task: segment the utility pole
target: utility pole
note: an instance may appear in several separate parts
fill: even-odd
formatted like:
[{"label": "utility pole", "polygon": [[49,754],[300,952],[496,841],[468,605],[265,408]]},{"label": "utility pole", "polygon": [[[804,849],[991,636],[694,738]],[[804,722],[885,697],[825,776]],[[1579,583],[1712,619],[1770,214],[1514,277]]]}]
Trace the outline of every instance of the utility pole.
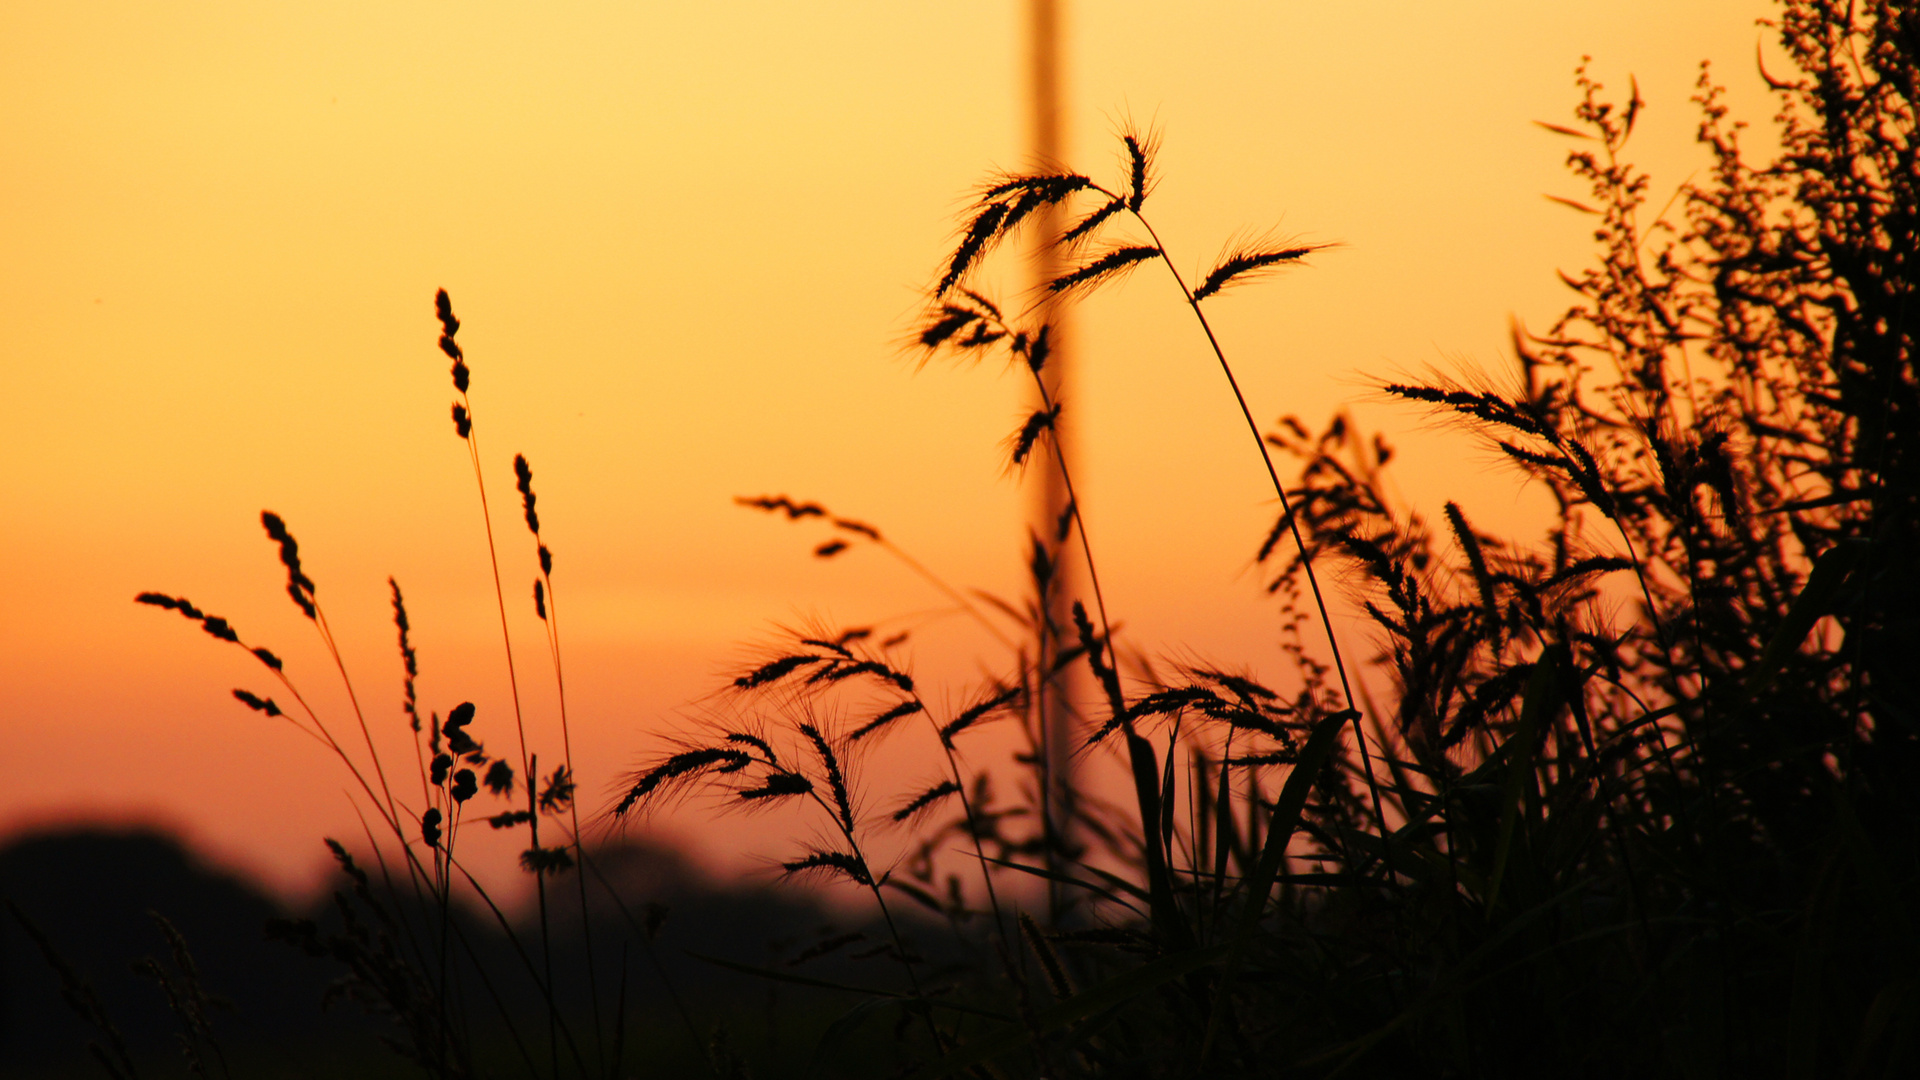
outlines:
[{"label": "utility pole", "polygon": [[[1061,0],[1029,0],[1028,83],[1030,156],[1034,167],[1046,171],[1064,170],[1067,159],[1063,136]],[[1082,682],[1076,665],[1048,682],[1035,678],[1039,696],[1035,720],[1044,736],[1043,809],[1050,868],[1062,851],[1073,848],[1073,690]],[[1069,606],[1086,574],[1078,561],[1067,557],[1073,545],[1060,542],[1061,523],[1069,508],[1065,479],[1053,457],[1042,455],[1038,483],[1033,485],[1029,521],[1034,536],[1054,554],[1054,577],[1040,610],[1053,629],[1042,631],[1042,654],[1036,657],[1039,673],[1050,669],[1054,655],[1074,643]],[[1050,328],[1050,356],[1041,374],[1053,402],[1062,403],[1071,387],[1072,339],[1065,324],[1066,306],[1039,292],[1042,298],[1036,313]],[[1063,208],[1054,204],[1037,215],[1030,234],[1034,239],[1031,261],[1037,290],[1065,270],[1055,241],[1066,229]],[[1071,460],[1071,401],[1051,434],[1064,456]],[[1057,915],[1059,906],[1050,886],[1051,912]],[[1044,408],[1035,390],[1033,409]]]}]

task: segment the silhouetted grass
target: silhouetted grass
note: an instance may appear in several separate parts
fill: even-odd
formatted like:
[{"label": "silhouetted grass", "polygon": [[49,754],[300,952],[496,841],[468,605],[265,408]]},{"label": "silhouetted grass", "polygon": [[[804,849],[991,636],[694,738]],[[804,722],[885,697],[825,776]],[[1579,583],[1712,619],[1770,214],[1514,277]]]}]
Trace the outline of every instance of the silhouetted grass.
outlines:
[{"label": "silhouetted grass", "polygon": [[[1029,538],[1028,595],[1013,601],[955,589],[867,524],[782,495],[738,501],[830,532],[813,550],[824,559],[874,545],[903,560],[989,631],[1006,652],[973,688],[927,695],[901,640],[859,629],[802,631],[737,676],[699,724],[649,748],[613,814],[669,813],[697,791],[745,813],[777,804],[803,810],[810,834],[755,846],[786,870],[861,891],[875,923],[797,944],[791,964],[713,956],[716,965],[855,999],[808,1047],[807,1075],[1236,1076],[1901,1076],[1914,1068],[1920,1013],[1915,897],[1920,894],[1920,571],[1920,396],[1909,317],[1920,198],[1913,88],[1920,83],[1920,17],[1894,4],[1790,0],[1777,29],[1798,70],[1779,90],[1784,156],[1765,166],[1744,161],[1717,87],[1703,74],[1697,98],[1713,173],[1683,190],[1676,221],[1641,222],[1647,183],[1623,158],[1641,100],[1613,103],[1582,70],[1571,169],[1589,186],[1599,254],[1566,314],[1543,336],[1516,332],[1511,374],[1384,387],[1484,435],[1556,508],[1537,538],[1487,533],[1448,501],[1441,530],[1385,493],[1391,448],[1339,416],[1317,433],[1293,417],[1262,427],[1205,312],[1230,287],[1299,263],[1318,248],[1284,240],[1231,245],[1191,289],[1148,216],[1155,139],[1126,131],[1123,176],[1107,184],[1071,171],[998,176],[978,188],[915,336],[930,357],[1005,354],[1041,394],[1006,444],[1012,469],[1045,461],[1064,481],[1067,510]],[[562,706],[559,767],[541,777],[514,686],[516,754],[490,755],[470,703],[420,722],[410,628],[397,583],[392,589],[422,790],[418,803],[396,797],[356,703],[365,752],[343,746],[273,654],[182,598],[141,594],[260,660],[292,706],[244,689],[236,697],[314,738],[347,767],[378,824],[371,869],[333,845],[346,877],[338,931],[290,923],[280,935],[341,965],[349,993],[394,1020],[397,1049],[434,1075],[620,1076],[645,1068],[624,1034],[645,1022],[592,966],[556,969],[552,925],[569,906],[585,928],[601,893],[622,912],[621,948],[655,949],[655,935],[582,845]],[[1254,441],[1281,509],[1266,537],[1249,537],[1279,608],[1286,677],[1135,662],[1148,646],[1120,649],[1059,425],[1072,422],[1046,381],[1050,306],[1017,312],[974,286],[981,267],[1059,208],[1061,272],[1035,292],[1074,301],[1156,261],[1166,268]],[[522,865],[539,883],[536,925],[514,926],[455,854],[485,777],[493,828],[528,830]],[[1045,718],[1073,668],[1085,668],[1098,698],[1068,702],[1074,754],[1122,756],[1125,805],[1052,773],[1059,733]],[[537,565],[532,596],[565,702],[551,553],[542,538],[529,465],[513,462]],[[481,478],[471,383],[449,297],[435,299],[456,392],[455,425]],[[1376,653],[1337,640],[1315,564],[1343,566]],[[295,604],[340,658],[288,525],[266,513]],[[483,963],[450,900],[459,888],[481,899],[510,950]],[[880,777],[864,767],[877,745],[913,743],[925,775]],[[1010,725],[1023,749],[1009,762],[979,753],[978,731]],[[1086,595],[1062,595],[1069,546],[1086,567]],[[704,1057],[714,1075],[742,1075],[723,1038]],[[481,1024],[510,1037],[505,1059],[476,1051]],[[549,907],[546,879],[572,874],[575,896]],[[1637,609],[1610,611],[1606,589],[1636,593]],[[873,852],[903,843],[909,855],[889,869]],[[829,957],[854,963],[853,973],[811,974]],[[691,1041],[712,1034],[679,1009]]]}]

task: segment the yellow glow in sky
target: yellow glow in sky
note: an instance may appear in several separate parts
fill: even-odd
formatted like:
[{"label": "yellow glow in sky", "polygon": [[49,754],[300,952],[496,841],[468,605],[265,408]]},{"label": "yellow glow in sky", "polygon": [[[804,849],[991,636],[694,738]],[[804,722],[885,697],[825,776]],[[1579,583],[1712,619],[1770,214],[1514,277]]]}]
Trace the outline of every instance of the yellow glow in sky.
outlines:
[{"label": "yellow glow in sky", "polygon": [[[808,555],[816,534],[735,508],[732,496],[789,492],[871,521],[952,582],[1019,593],[1023,491],[1003,474],[1001,440],[1020,420],[1021,388],[996,370],[922,369],[901,348],[969,189],[989,170],[1023,165],[1021,6],[1015,3],[71,3],[0,7],[0,566],[0,737],[8,749],[0,828],[74,815],[159,816],[289,889],[313,880],[323,834],[359,834],[337,766],[228,698],[260,673],[174,616],[131,603],[144,589],[186,595],[287,656],[327,709],[345,707],[256,522],[271,507],[294,527],[371,714],[401,746],[387,575],[407,588],[430,708],[472,698],[497,722],[505,693],[480,523],[430,309],[434,288],[449,288],[461,317],[504,558],[530,581],[508,463],[517,451],[532,459],[564,609],[579,771],[590,796],[603,791],[677,705],[710,688],[776,620],[924,626],[923,669],[959,680],[974,673],[986,647],[939,618],[943,598],[874,552],[824,563]],[[1231,237],[1267,230],[1340,245],[1305,268],[1221,299],[1217,326],[1262,420],[1296,413],[1313,426],[1380,376],[1454,361],[1502,365],[1509,315],[1544,329],[1567,301],[1552,271],[1587,259],[1589,223],[1541,194],[1582,195],[1561,167],[1569,144],[1530,123],[1568,118],[1579,58],[1622,98],[1631,72],[1648,103],[1633,152],[1655,175],[1656,205],[1704,159],[1691,146],[1696,63],[1710,57],[1737,113],[1759,123],[1772,113],[1754,70],[1760,2],[1268,3],[1067,4],[1067,112],[1074,165],[1106,174],[1122,120],[1162,130],[1161,181],[1148,208],[1181,265],[1201,272]],[[1114,606],[1137,644],[1259,668],[1274,664],[1270,607],[1247,563],[1270,517],[1263,476],[1209,355],[1161,274],[1141,273],[1080,310],[1077,417],[1089,523]],[[1408,411],[1363,402],[1359,413],[1406,449],[1397,476],[1415,506],[1457,497],[1482,520],[1517,519],[1527,504],[1509,478]],[[527,669],[545,662],[524,611]],[[551,723],[545,690],[529,695],[538,724]]]}]

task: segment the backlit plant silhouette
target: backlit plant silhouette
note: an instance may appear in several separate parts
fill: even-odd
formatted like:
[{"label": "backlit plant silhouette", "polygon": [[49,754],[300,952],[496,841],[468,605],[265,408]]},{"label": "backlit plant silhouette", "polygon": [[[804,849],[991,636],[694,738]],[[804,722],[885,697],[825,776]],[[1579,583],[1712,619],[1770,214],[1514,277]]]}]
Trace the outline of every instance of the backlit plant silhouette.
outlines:
[{"label": "backlit plant silhouette", "polygon": [[[1615,101],[1581,68],[1570,167],[1590,187],[1598,260],[1567,279],[1577,299],[1545,334],[1515,331],[1511,372],[1387,385],[1384,392],[1456,419],[1552,497],[1541,536],[1499,537],[1475,525],[1459,505],[1401,507],[1385,495],[1391,448],[1339,417],[1317,432],[1291,416],[1262,428],[1205,313],[1222,290],[1302,261],[1315,246],[1276,242],[1231,251],[1190,287],[1149,220],[1154,140],[1127,131],[1119,181],[1060,171],[994,177],[980,188],[936,277],[916,337],[929,356],[1004,356],[1039,387],[1039,404],[1007,441],[1012,466],[1046,454],[1067,483],[1068,510],[1030,545],[1028,598],[1001,602],[951,586],[868,523],[780,494],[741,499],[749,507],[826,527],[822,558],[876,546],[902,559],[987,629],[1006,654],[978,686],[933,695],[916,677],[906,641],[858,629],[807,627],[738,675],[700,718],[646,747],[613,815],[667,814],[697,793],[746,813],[780,805],[806,834],[767,842],[783,872],[858,889],[875,925],[822,936],[781,970],[727,957],[714,961],[849,996],[805,1068],[819,1075],[1217,1076],[1909,1075],[1916,1060],[1920,829],[1920,618],[1920,391],[1909,312],[1915,288],[1920,15],[1893,4],[1790,0],[1775,27],[1794,70],[1767,75],[1781,102],[1779,158],[1754,164],[1706,71],[1696,97],[1712,172],[1647,221],[1649,182],[1625,158],[1642,100]],[[436,1075],[627,1075],[623,1005],[593,992],[586,1016],[561,1006],[551,959],[548,879],[571,875],[584,914],[594,859],[575,809],[564,713],[558,767],[542,777],[519,715],[509,757],[482,747],[470,704],[421,720],[410,623],[392,586],[420,795],[392,782],[356,702],[350,731],[310,710],[278,656],[182,598],[142,594],[259,659],[281,697],[235,691],[249,708],[286,720],[342,761],[383,830],[381,883],[334,845],[349,878],[339,933],[289,925],[280,934],[344,965],[351,990],[397,1020],[403,1051]],[[1267,467],[1281,509],[1268,536],[1247,538],[1275,595],[1291,668],[1283,677],[1125,660],[1100,584],[1098,522],[1083,517],[1046,381],[1052,330],[977,286],[976,271],[1053,206],[1066,213],[1048,296],[1071,301],[1159,261],[1196,321],[1195,356],[1218,367]],[[450,986],[465,931],[449,910],[457,886],[487,897],[454,853],[483,785],[501,802],[489,825],[529,830],[523,865],[539,884],[538,940],[515,938],[519,970],[545,1003],[537,1019],[495,1004],[517,1047],[508,1061],[476,1053]],[[1073,702],[1075,754],[1120,752],[1124,806],[1086,782],[1052,775],[1046,706],[1081,667],[1098,697]],[[514,463],[538,567],[532,597],[563,689],[552,571],[525,458]],[[347,675],[289,527],[266,513],[294,602]],[[458,321],[444,292],[435,305],[455,383],[454,425],[481,470]],[[1342,566],[1376,654],[1337,639],[1316,566]],[[879,744],[916,745],[925,776],[884,778],[865,766]],[[858,952],[864,981],[807,975],[803,964]],[[977,733],[995,723],[1019,730],[1014,759],[994,760]],[[1086,595],[1058,597],[1069,549],[1087,565]],[[621,933],[652,947],[637,920]]]}]

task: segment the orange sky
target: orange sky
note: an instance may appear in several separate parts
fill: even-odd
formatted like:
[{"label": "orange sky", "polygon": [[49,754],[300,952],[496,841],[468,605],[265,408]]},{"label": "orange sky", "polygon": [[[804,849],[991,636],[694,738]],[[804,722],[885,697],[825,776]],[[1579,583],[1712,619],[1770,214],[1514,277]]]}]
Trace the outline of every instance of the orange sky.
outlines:
[{"label": "orange sky", "polygon": [[[1019,592],[1022,492],[999,462],[1023,398],[1000,371],[916,365],[899,349],[969,188],[989,169],[1023,164],[1019,3],[71,3],[0,7],[0,566],[1,829],[78,816],[157,817],[287,890],[315,881],[321,836],[359,833],[338,766],[227,696],[261,672],[174,616],[131,603],[142,589],[185,595],[281,653],[324,709],[344,706],[256,521],[270,507],[293,526],[373,718],[398,730],[398,677],[384,580],[407,588],[430,708],[472,698],[503,740],[505,690],[471,477],[446,415],[451,393],[430,310],[435,287],[449,288],[460,316],[510,580],[529,576],[508,464],[516,450],[532,459],[564,609],[578,764],[592,804],[680,704],[710,689],[774,623],[808,617],[925,629],[916,662],[957,699],[987,646],[935,619],[941,598],[874,551],[824,563],[807,554],[817,534],[734,508],[733,495],[787,492],[871,521],[953,582]],[[1648,0],[1310,4],[1265,2],[1068,4],[1068,138],[1079,167],[1110,173],[1115,125],[1126,117],[1163,130],[1162,181],[1147,208],[1182,266],[1201,271],[1236,232],[1268,230],[1344,245],[1281,279],[1236,291],[1213,308],[1258,417],[1321,420],[1380,376],[1458,361],[1500,365],[1510,314],[1544,329],[1567,299],[1552,271],[1587,259],[1589,223],[1541,194],[1585,195],[1561,168],[1568,144],[1529,122],[1568,120],[1578,59],[1623,96],[1630,71],[1648,102],[1633,153],[1655,172],[1656,205],[1703,160],[1691,144],[1696,63],[1711,57],[1738,113],[1760,125],[1772,111],[1753,68],[1762,3]],[[1269,608],[1247,563],[1270,515],[1263,477],[1216,370],[1162,275],[1148,271],[1096,297],[1079,314],[1081,483],[1110,601],[1138,646],[1275,671]],[[1456,497],[1483,521],[1520,515],[1525,497],[1475,449],[1423,430],[1419,414],[1368,402],[1359,411],[1406,450],[1396,477],[1418,506]],[[545,682],[529,694],[536,725],[551,723]],[[688,820],[659,827],[711,838],[725,832]]]}]

